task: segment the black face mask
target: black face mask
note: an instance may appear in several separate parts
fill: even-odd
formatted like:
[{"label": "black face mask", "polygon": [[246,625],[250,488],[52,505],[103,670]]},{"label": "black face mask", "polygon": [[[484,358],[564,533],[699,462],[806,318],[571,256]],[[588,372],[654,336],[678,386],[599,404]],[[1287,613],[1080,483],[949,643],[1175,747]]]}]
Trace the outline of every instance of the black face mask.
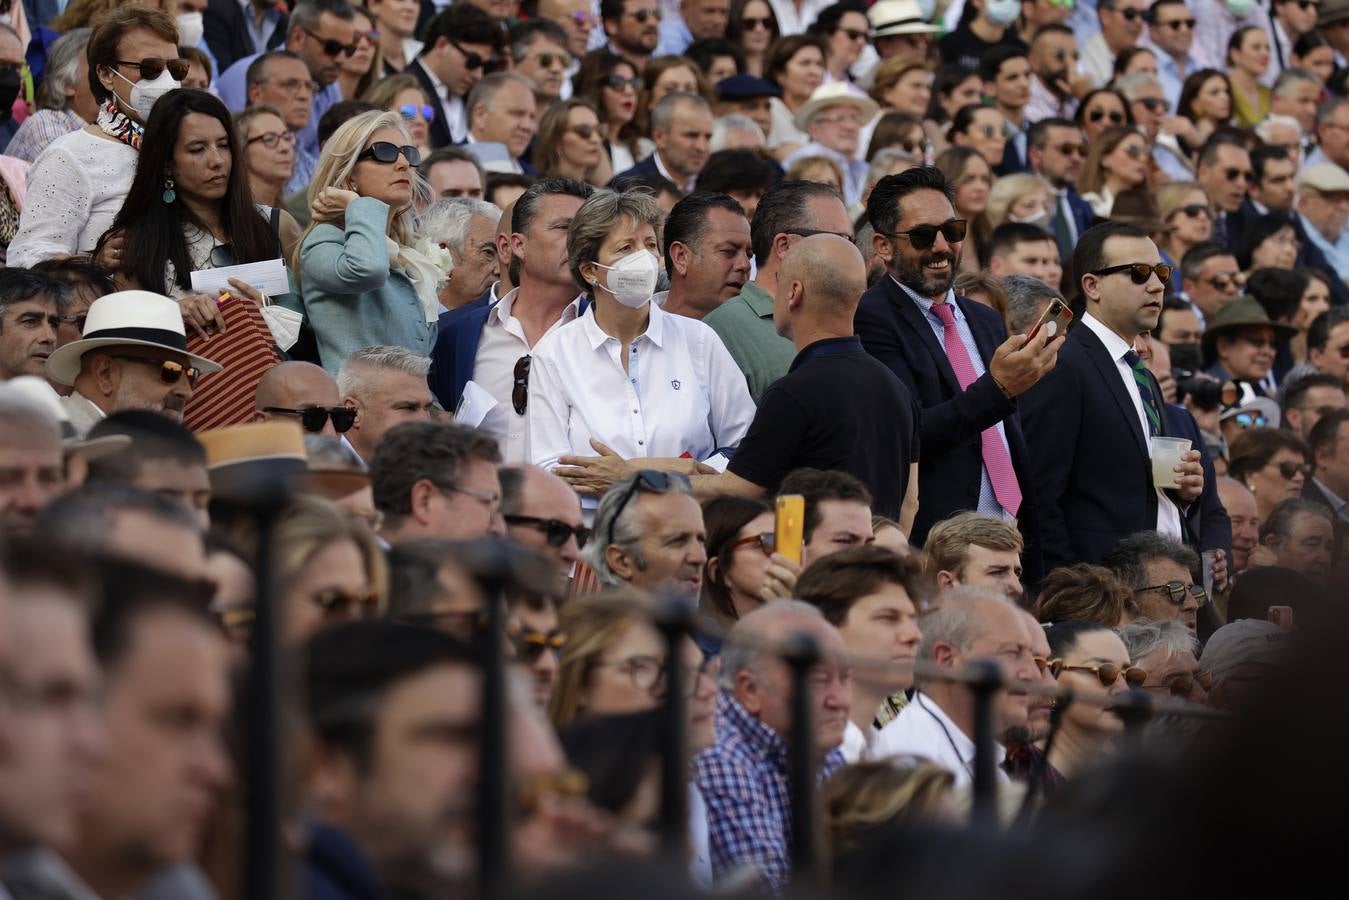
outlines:
[{"label": "black face mask", "polygon": [[1182,369],[1196,371],[1203,369],[1203,361],[1200,343],[1179,343],[1169,345],[1170,349],[1171,362],[1173,369]]},{"label": "black face mask", "polygon": [[2,68],[0,72],[0,120],[8,120],[12,114],[12,107],[19,94],[22,85],[22,81],[19,72],[14,68]]}]

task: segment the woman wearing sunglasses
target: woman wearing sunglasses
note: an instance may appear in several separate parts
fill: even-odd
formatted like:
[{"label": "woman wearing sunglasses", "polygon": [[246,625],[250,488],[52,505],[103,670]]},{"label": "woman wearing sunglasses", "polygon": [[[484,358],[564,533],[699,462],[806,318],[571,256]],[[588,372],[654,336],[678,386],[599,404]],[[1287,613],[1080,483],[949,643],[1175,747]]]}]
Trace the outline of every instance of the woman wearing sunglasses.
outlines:
[{"label": "woman wearing sunglasses", "polygon": [[412,143],[424,157],[430,154],[430,123],[435,119],[436,109],[416,78],[408,73],[383,78],[362,95],[361,99],[389,112],[396,112],[401,116],[412,138]]},{"label": "woman wearing sunglasses", "polygon": [[[87,48],[91,87],[98,109],[96,122],[54,140],[28,173],[27,195],[18,230],[7,250],[8,266],[27,267],[53,256],[91,252],[122,207],[135,174],[146,123],[156,100],[178,87],[190,67],[177,53],[179,33],[173,17],[159,10],[130,4],[101,17]],[[114,243],[101,262],[119,266],[122,249]]]},{"label": "woman wearing sunglasses", "polygon": [[700,320],[666,313],[653,300],[660,264],[656,230],[665,219],[661,207],[649,193],[598,191],[579,208],[568,230],[567,249],[571,276],[592,301],[588,311],[544,337],[533,350],[526,408],[530,459],[546,470],[562,464],[557,473],[583,495],[583,505],[592,510],[611,484],[630,473],[627,460],[641,459],[643,467],[691,472],[724,449],[737,447],[756,411],[742,372],[713,330]]},{"label": "woman wearing sunglasses", "polygon": [[400,114],[371,110],[344,123],[326,143],[309,190],[312,218],[294,260],[302,293],[302,312],[314,328],[320,362],[332,375],[355,350],[377,345],[399,346],[429,356],[441,307],[437,293],[445,280],[447,252],[421,244],[427,252],[414,248],[418,241],[414,203],[430,201],[430,189],[416,172],[421,157]]},{"label": "woman wearing sunglasses", "polygon": [[1057,678],[1059,687],[1072,691],[1072,699],[1063,715],[1048,756],[1050,764],[1069,781],[1101,761],[1123,730],[1122,722],[1113,708],[1115,701],[1132,688],[1141,686],[1147,679],[1146,671],[1132,665],[1125,644],[1112,629],[1099,623],[1083,620],[1067,620],[1044,627],[1051,651],[1051,659],[1043,662]]},{"label": "woman wearing sunglasses", "polygon": [[1283,500],[1300,497],[1305,481],[1311,477],[1314,462],[1309,446],[1292,432],[1273,427],[1244,429],[1231,443],[1229,450],[1228,475],[1246,485],[1255,497],[1260,522],[1264,523]]},{"label": "woman wearing sunglasses", "polygon": [[1226,74],[1216,69],[1204,69],[1190,75],[1184,82],[1176,107],[1177,114],[1188,118],[1195,123],[1196,131],[1194,148],[1200,147],[1218,128],[1231,124],[1233,109],[1231,84]]},{"label": "woman wearing sunglasses", "polygon": [[599,187],[604,186],[613,175],[604,146],[604,134],[597,111],[588,101],[576,98],[554,102],[543,115],[535,142],[533,163],[541,177],[567,177]]},{"label": "woman wearing sunglasses", "polygon": [[[218,267],[280,259],[287,240],[293,245],[300,229],[285,210],[255,205],[230,115],[222,101],[203,91],[174,90],[157,103],[145,127],[146,139],[126,201],[105,237],[107,242],[119,238],[125,255],[113,272],[121,289],[143,289],[178,299],[190,339],[217,354],[242,355],[228,379],[205,377],[197,387],[187,412],[190,427],[242,424],[253,418],[252,397],[263,371],[279,359],[273,346],[284,336],[267,332],[271,314],[262,313],[270,301],[251,285],[231,278],[232,290],[207,294],[192,289],[191,273]],[[274,299],[296,302],[287,294]]]},{"label": "woman wearing sunglasses", "polygon": [[375,28],[373,15],[364,6],[354,5],[352,25],[355,29],[353,39],[355,51],[348,56],[339,56],[340,69],[338,81],[343,99],[349,100],[358,98],[372,88],[384,75],[380,32]]},{"label": "woman wearing sunglasses", "polygon": [[1167,227],[1158,244],[1166,264],[1177,266],[1191,248],[1211,239],[1213,228],[1213,213],[1207,195],[1199,185],[1192,181],[1170,182],[1159,188],[1155,195],[1160,219]]},{"label": "woman wearing sunglasses", "polygon": [[607,50],[597,50],[585,55],[573,80],[574,97],[588,101],[596,111],[603,128],[603,143],[613,172],[622,172],[633,167],[637,160],[644,158],[654,150],[654,144],[639,135],[635,122],[638,97],[643,85],[635,67],[625,59]]},{"label": "woman wearing sunglasses", "polygon": [[1099,219],[1110,219],[1115,199],[1121,192],[1141,188],[1146,184],[1151,158],[1147,140],[1139,131],[1131,127],[1111,127],[1092,142],[1078,184],[1078,191]]},{"label": "woman wearing sunglasses", "polygon": [[759,77],[764,77],[767,55],[772,43],[780,37],[780,30],[774,10],[767,0],[732,0],[725,38],[739,49],[745,59],[746,73]]},{"label": "woman wearing sunglasses", "polygon": [[1093,143],[1107,128],[1135,124],[1127,102],[1117,91],[1107,88],[1090,91],[1083,99],[1074,117],[1074,122],[1083,128],[1089,145]]},{"label": "woman wearing sunglasses", "polygon": [[708,562],[705,566],[701,607],[720,626],[727,629],[736,621],[772,599],[790,597],[797,578],[780,556],[774,557],[774,514],[763,502],[750,498],[722,496],[707,502],[703,508]]}]

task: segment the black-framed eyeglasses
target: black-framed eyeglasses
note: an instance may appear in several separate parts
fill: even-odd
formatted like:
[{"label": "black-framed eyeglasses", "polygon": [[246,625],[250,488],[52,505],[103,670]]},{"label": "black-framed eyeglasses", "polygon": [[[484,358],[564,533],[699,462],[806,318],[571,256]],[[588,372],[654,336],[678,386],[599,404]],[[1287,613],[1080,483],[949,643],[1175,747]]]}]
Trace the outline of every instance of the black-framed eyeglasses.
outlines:
[{"label": "black-framed eyeglasses", "polygon": [[1136,9],[1127,8],[1120,10],[1115,10],[1127,21],[1132,22],[1140,19],[1144,17],[1144,12]]},{"label": "black-framed eyeglasses", "polygon": [[1100,108],[1097,108],[1090,111],[1087,116],[1088,121],[1094,123],[1107,119],[1113,124],[1117,125],[1122,124],[1125,120],[1124,114],[1118,111],[1111,110],[1107,111]]},{"label": "black-framed eyeglasses", "polygon": [[1298,463],[1286,460],[1276,464],[1278,470],[1281,476],[1286,480],[1291,480],[1300,474],[1306,479],[1311,477],[1313,471],[1313,467],[1305,463]]},{"label": "black-framed eyeglasses", "polygon": [[336,39],[325,39],[307,28],[301,28],[305,33],[321,43],[322,51],[326,56],[333,57],[340,55],[350,57],[358,50],[357,43],[344,44]]},{"label": "black-framed eyeglasses", "polygon": [[1212,219],[1213,215],[1212,211],[1207,205],[1201,204],[1191,204],[1180,208],[1180,212],[1184,213],[1188,218],[1197,218],[1203,216]]},{"label": "black-framed eyeglasses", "polygon": [[1233,167],[1224,169],[1224,175],[1227,181],[1241,181],[1248,184],[1253,183],[1254,177],[1252,170],[1246,170]]},{"label": "black-framed eyeglasses", "polygon": [[504,521],[509,525],[520,525],[533,528],[543,533],[548,545],[555,548],[562,547],[574,535],[578,547],[584,547],[590,537],[590,529],[584,526],[574,526],[560,520],[518,515],[504,515]]},{"label": "black-framed eyeglasses", "polygon": [[644,86],[644,81],[641,77],[625,78],[622,75],[612,74],[606,79],[606,83],[609,88],[622,91],[626,88],[631,88],[636,91],[640,91]]},{"label": "black-framed eyeglasses", "polygon": [[640,490],[658,494],[668,493],[677,486],[681,487],[686,491],[691,492],[691,483],[685,474],[646,469],[638,471],[616,505],[608,524],[606,546],[614,544],[614,531],[616,523],[633,496]]},{"label": "black-framed eyeglasses", "polygon": [[528,387],[532,361],[530,355],[524,355],[518,359],[513,371],[512,404],[516,415],[524,415],[526,411],[528,402]]},{"label": "black-framed eyeglasses", "polygon": [[305,431],[316,434],[322,430],[327,421],[331,418],[335,432],[341,434],[349,430],[354,423],[357,411],[349,407],[339,406],[330,408],[315,405],[296,408],[289,408],[269,406],[262,408],[264,412],[274,413],[298,418]]},{"label": "black-framed eyeglasses", "polygon": [[1128,272],[1133,283],[1137,285],[1145,285],[1154,274],[1164,286],[1169,283],[1174,267],[1164,264],[1131,263],[1112,266],[1090,273],[1100,277],[1104,277],[1114,274]]},{"label": "black-framed eyeglasses", "polygon": [[1166,110],[1169,106],[1166,100],[1162,98],[1150,98],[1137,98],[1134,102],[1144,105],[1147,110],[1153,112]]},{"label": "black-framed eyeglasses", "polygon": [[180,82],[187,77],[190,66],[189,60],[181,58],[171,59],[166,59],[158,57],[146,57],[138,61],[122,60],[115,60],[118,66],[132,67],[138,69],[141,79],[148,80],[155,80],[167,69],[174,80]]},{"label": "black-framed eyeglasses", "polygon": [[653,8],[636,10],[628,14],[640,24],[645,24],[649,19],[653,19],[658,22],[663,19],[663,11],[658,7]]},{"label": "black-framed eyeglasses", "polygon": [[464,64],[467,69],[472,70],[480,69],[484,67],[488,61],[484,59],[481,55],[473,51],[469,51],[452,38],[448,38],[448,42],[464,57]]},{"label": "black-framed eyeglasses", "polygon": [[1192,31],[1196,26],[1197,22],[1194,18],[1186,18],[1159,24],[1174,31],[1178,31],[1184,28]]},{"label": "black-framed eyeglasses", "polygon": [[1199,606],[1205,605],[1208,601],[1208,595],[1202,584],[1195,584],[1187,585],[1178,580],[1172,580],[1162,584],[1150,586],[1137,590],[1135,594],[1157,591],[1163,591],[1170,601],[1177,606],[1183,606],[1188,596],[1194,598]]},{"label": "black-framed eyeglasses", "polygon": [[274,149],[280,144],[286,146],[293,146],[296,141],[296,135],[288,130],[280,132],[268,132],[251,137],[246,140],[245,145],[248,146],[259,142],[269,149]]},{"label": "black-framed eyeglasses", "polygon": [[842,32],[850,41],[866,41],[870,36],[869,32],[860,30],[843,28],[836,28],[835,33]]},{"label": "black-framed eyeglasses", "polygon": [[415,167],[420,164],[421,158],[419,150],[411,145],[398,146],[390,142],[377,141],[358,155],[357,161],[372,160],[382,164],[394,164],[401,153],[411,167]]},{"label": "black-framed eyeglasses", "polygon": [[963,241],[966,235],[968,226],[967,220],[953,218],[939,225],[920,225],[906,231],[898,231],[888,235],[893,238],[906,237],[915,249],[924,250],[931,248],[934,244],[939,232],[947,243],[954,244]]},{"label": "black-framed eyeglasses", "polygon": [[161,381],[168,386],[176,384],[185,377],[189,386],[194,387],[201,374],[200,370],[191,366],[186,366],[175,361],[142,356],[120,354],[113,357],[120,360],[130,361],[158,368]]}]

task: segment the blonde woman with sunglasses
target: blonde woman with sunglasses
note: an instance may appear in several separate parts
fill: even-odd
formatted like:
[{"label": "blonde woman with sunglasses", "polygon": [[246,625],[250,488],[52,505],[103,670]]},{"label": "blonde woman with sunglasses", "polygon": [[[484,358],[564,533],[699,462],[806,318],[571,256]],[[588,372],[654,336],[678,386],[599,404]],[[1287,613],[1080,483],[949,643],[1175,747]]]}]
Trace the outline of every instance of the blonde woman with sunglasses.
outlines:
[{"label": "blonde woman with sunglasses", "polygon": [[427,205],[431,191],[416,169],[422,158],[400,113],[371,111],[345,122],[325,145],[309,190],[312,221],[302,236],[294,261],[302,292],[301,311],[314,329],[321,365],[333,375],[352,353],[368,346],[385,345],[402,347],[425,356],[430,353],[441,308],[437,292],[448,276],[449,252],[421,241],[413,205]]},{"label": "blonde woman with sunglasses", "polygon": [[1061,687],[1072,691],[1072,699],[1062,714],[1060,727],[1048,752],[1049,763],[1068,780],[1072,780],[1108,755],[1124,726],[1113,705],[1132,688],[1139,687],[1147,680],[1147,672],[1131,664],[1128,650],[1117,634],[1107,626],[1086,620],[1066,620],[1045,627],[1052,657],[1045,663]]}]

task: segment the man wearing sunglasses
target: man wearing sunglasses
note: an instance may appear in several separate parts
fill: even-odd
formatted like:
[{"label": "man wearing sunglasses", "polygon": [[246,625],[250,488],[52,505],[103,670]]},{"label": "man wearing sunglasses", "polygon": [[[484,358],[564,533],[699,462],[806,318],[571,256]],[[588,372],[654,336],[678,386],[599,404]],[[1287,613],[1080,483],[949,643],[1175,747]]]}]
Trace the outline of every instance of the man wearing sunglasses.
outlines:
[{"label": "man wearing sunglasses", "polygon": [[568,49],[568,34],[555,23],[545,18],[537,18],[513,25],[506,38],[511,69],[527,78],[533,83],[536,97],[540,109],[546,108],[549,103],[560,98],[564,91],[570,94],[569,78],[580,66],[574,63]]},{"label": "man wearing sunglasses", "polygon": [[420,55],[404,70],[417,78],[424,91],[438,106],[429,131],[432,148],[464,143],[468,136],[468,120],[465,99],[474,86],[486,73],[488,64],[494,61],[505,39],[500,23],[478,7],[463,2],[450,4],[428,22],[422,34],[425,43]]},{"label": "man wearing sunglasses", "polygon": [[1096,11],[1101,29],[1084,45],[1080,65],[1081,72],[1091,77],[1095,87],[1103,87],[1112,80],[1115,57],[1126,49],[1136,46],[1143,31],[1144,19],[1148,6],[1147,0],[1099,0]]},{"label": "man wearing sunglasses", "polygon": [[[1032,339],[1025,335],[1007,336],[1001,315],[956,295],[952,288],[968,224],[954,213],[952,183],[935,167],[920,167],[881,179],[869,198],[867,216],[876,232],[873,245],[889,274],[862,296],[854,323],[865,349],[896,373],[922,405],[918,511],[910,539],[920,545],[932,524],[964,508],[1019,521],[1029,546],[1035,546],[1035,515],[1030,496],[1030,475],[1015,400],[1053,368],[1063,337],[1043,328]],[[1037,572],[1036,564],[1030,559],[1026,569]]]},{"label": "man wearing sunglasses", "polygon": [[1231,380],[1248,388],[1243,394],[1261,396],[1266,393],[1262,383],[1270,374],[1279,344],[1297,333],[1295,328],[1271,321],[1261,304],[1252,297],[1242,297],[1229,304],[1210,320],[1201,342],[1207,374],[1223,382]]},{"label": "man wearing sunglasses", "polygon": [[1159,699],[1178,699],[1201,704],[1207,700],[1207,688],[1212,686],[1210,675],[1200,669],[1197,654],[1199,647],[1194,635],[1178,621],[1138,621],[1123,627],[1118,633],[1128,649],[1131,664],[1148,672],[1148,677],[1141,687]]},{"label": "man wearing sunglasses", "polygon": [[523,546],[541,554],[553,563],[562,578],[569,577],[590,534],[584,525],[578,496],[565,481],[553,474],[534,466],[510,466],[499,469],[502,494],[501,509],[508,536]]},{"label": "man wearing sunglasses", "polygon": [[1089,227],[1094,217],[1091,208],[1076,190],[1076,185],[1084,167],[1087,145],[1081,128],[1068,119],[1042,119],[1032,125],[1028,134],[1028,164],[1031,172],[1040,175],[1050,182],[1056,194],[1054,213],[1050,224],[1062,262],[1070,259],[1078,236]]},{"label": "man wearing sunglasses", "polygon": [[1185,451],[1171,484],[1154,485],[1150,450],[1152,437],[1178,436],[1165,415],[1160,387],[1133,348],[1140,334],[1156,329],[1171,268],[1162,264],[1159,250],[1143,229],[1130,223],[1108,222],[1088,229],[1075,248],[1072,271],[1078,274],[1087,312],[1067,336],[1057,367],[1022,398],[1021,414],[1029,447],[1037,463],[1033,488],[1043,516],[1042,541],[1046,568],[1079,562],[1099,563],[1124,536],[1152,528],[1176,539],[1189,533],[1182,524],[1191,514],[1199,516],[1204,479],[1199,450]]},{"label": "man wearing sunglasses", "polygon": [[356,416],[356,409],[343,406],[336,382],[320,366],[300,361],[286,361],[267,370],[259,382],[255,396],[256,421],[297,421],[306,432],[334,438],[350,429]]},{"label": "man wearing sunglasses", "polygon": [[[308,122],[298,132],[298,148],[316,156],[319,152],[317,125],[324,112],[343,98],[337,81],[341,64],[355,52],[354,10],[345,0],[303,0],[292,9],[287,27],[284,49],[303,61],[308,71],[308,80],[319,85],[312,95],[312,109]],[[239,59],[221,73],[215,84],[218,94],[232,112],[241,112],[249,104],[248,71],[261,54],[253,54]]]},{"label": "man wearing sunglasses", "polygon": [[631,63],[638,73],[642,72],[647,62],[652,58],[660,39],[660,23],[663,17],[662,0],[602,0],[600,7],[601,24],[608,41],[609,49]]},{"label": "man wearing sunglasses", "polygon": [[1206,142],[1199,153],[1195,179],[1205,192],[1216,215],[1213,226],[1212,241],[1232,250],[1239,235],[1239,225],[1228,220],[1237,214],[1246,198],[1246,192],[1254,177],[1248,149],[1237,138],[1220,133]]},{"label": "man wearing sunglasses", "polygon": [[1078,106],[1071,87],[1076,74],[1076,64],[1079,54],[1072,29],[1062,23],[1044,25],[1036,31],[1030,46],[1029,61],[1031,69],[1030,96],[1023,113],[1030,122],[1037,122],[1049,118],[1070,118]]},{"label": "man wearing sunglasses", "polygon": [[1147,40],[1158,51],[1154,54],[1158,62],[1158,76],[1169,108],[1174,108],[1178,100],[1185,80],[1189,75],[1203,67],[1191,53],[1195,37],[1196,17],[1184,0],[1156,0],[1144,16],[1148,26]]},{"label": "man wearing sunglasses", "polygon": [[63,400],[77,433],[81,436],[106,415],[126,409],[149,409],[180,421],[200,375],[220,371],[220,364],[188,352],[181,309],[172,299],[145,291],[122,291],[99,298],[90,306],[82,339],[57,349],[47,361],[48,376],[56,382],[75,387],[74,392]]},{"label": "man wearing sunglasses", "polygon": [[1180,261],[1181,288],[1183,296],[1198,317],[1201,328],[1244,291],[1245,276],[1229,249],[1215,242],[1206,242],[1193,246]]},{"label": "man wearing sunglasses", "polygon": [[1197,632],[1199,609],[1209,601],[1202,584],[1196,584],[1194,575],[1200,569],[1200,556],[1178,540],[1148,529],[1120,539],[1103,561],[1133,594],[1140,610],[1139,618],[1154,621],[1178,620],[1193,634]]}]

